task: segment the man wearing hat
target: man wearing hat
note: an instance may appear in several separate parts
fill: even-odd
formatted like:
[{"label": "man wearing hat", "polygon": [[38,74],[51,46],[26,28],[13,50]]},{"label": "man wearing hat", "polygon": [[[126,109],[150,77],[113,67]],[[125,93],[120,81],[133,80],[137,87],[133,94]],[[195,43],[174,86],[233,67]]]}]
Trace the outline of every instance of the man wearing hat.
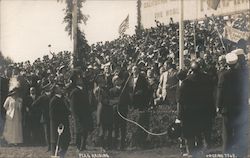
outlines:
[{"label": "man wearing hat", "polygon": [[216,104],[218,108],[218,112],[223,115],[223,152],[227,154],[234,154],[238,157],[243,157],[247,155],[247,151],[248,147],[247,147],[248,113],[248,70],[242,68],[238,66],[239,63],[237,53],[242,50],[236,50],[231,52],[226,55],[226,61],[230,68],[230,69],[223,73],[220,77],[218,82],[217,97]]},{"label": "man wearing hat", "polygon": [[48,146],[48,150],[49,152],[51,148],[50,145],[50,125],[49,108],[49,104],[52,97],[51,94],[52,89],[51,85],[47,85],[44,87],[44,91],[43,94],[37,98],[31,106],[38,107],[41,112],[40,124],[41,123],[42,123],[44,131],[44,134],[47,146]]},{"label": "man wearing hat", "polygon": [[34,145],[41,145],[41,134],[40,129],[41,131],[40,121],[41,113],[39,108],[35,103],[35,105],[33,104],[37,98],[36,91],[35,87],[30,87],[29,91],[29,95],[25,96],[23,100],[23,107],[22,111],[23,115],[23,121],[24,139],[24,143],[26,143]]},{"label": "man wearing hat", "polygon": [[158,89],[158,94],[160,94],[164,101],[167,101],[169,105],[176,105],[176,89],[178,84],[178,80],[176,76],[177,72],[176,68],[175,70],[175,65],[171,62],[173,62],[172,59],[168,59],[164,64],[166,71],[161,75],[159,84]]},{"label": "man wearing hat", "polygon": [[116,75],[115,75],[112,80],[114,86],[110,89],[110,103],[113,107],[114,129],[115,138],[115,142],[114,147],[118,146],[117,145],[116,143],[120,134],[121,137],[120,142],[120,148],[121,150],[125,148],[126,129],[127,125],[126,126],[126,121],[119,116],[118,111],[122,116],[127,117],[128,111],[129,97],[127,92],[125,92],[129,89],[125,88],[123,91],[124,81],[120,76]]},{"label": "man wearing hat", "polygon": [[75,82],[76,86],[72,91],[70,95],[70,101],[72,114],[75,122],[76,138],[76,145],[78,150],[81,151],[86,149],[86,142],[88,134],[92,129],[93,127],[93,122],[92,118],[91,111],[92,110],[90,105],[88,92],[86,86],[84,86],[82,77],[79,73],[75,78]]},{"label": "man wearing hat", "polygon": [[58,130],[57,130],[59,125],[62,124],[64,125],[64,129],[62,135],[60,136],[59,147],[59,154],[61,158],[63,158],[65,155],[67,151],[70,141],[70,135],[69,122],[69,118],[70,112],[66,104],[65,97],[64,99],[63,92],[63,84],[61,83],[56,83],[55,88],[54,86],[55,94],[51,100],[49,106],[50,127],[50,132],[51,150],[53,155],[55,154],[56,144],[59,135],[58,134]]},{"label": "man wearing hat", "polygon": [[[129,79],[128,86],[129,90],[128,91],[130,98],[131,104],[134,109],[138,109],[140,111],[138,121],[139,124],[148,129],[150,116],[148,112],[146,111],[149,105],[148,106],[150,97],[149,99],[147,96],[146,98],[144,97],[148,95],[149,90],[148,87],[148,83],[146,79],[139,71],[138,67],[135,64],[132,68],[132,74],[130,78]],[[136,143],[138,147],[145,147],[146,140],[147,134],[138,127],[138,128],[135,134],[136,136],[135,143]]]},{"label": "man wearing hat", "polygon": [[[180,112],[179,116],[182,122],[183,126],[183,135],[186,140],[188,152],[195,157],[201,150],[203,146],[203,142],[202,135],[207,136],[207,132],[211,130],[212,125],[212,121],[215,115],[215,107],[213,101],[213,86],[212,88],[213,83],[211,79],[208,75],[202,72],[199,65],[196,61],[192,61],[191,66],[192,72],[182,83],[179,90],[178,99],[180,106]],[[205,142],[209,145],[210,145],[210,142]],[[210,139],[205,139],[208,140]]]},{"label": "man wearing hat", "polygon": [[0,128],[0,135],[1,135],[3,130],[5,117],[5,110],[3,106],[4,104],[5,99],[7,98],[8,94],[9,79],[5,78],[6,77],[1,76],[0,83],[1,87],[0,85],[0,123],[1,121]]},{"label": "man wearing hat", "polygon": [[113,84],[112,86],[112,80],[113,76],[112,76],[110,71],[111,71],[110,63],[108,63],[104,65],[104,72],[106,85],[108,89],[112,88]]}]

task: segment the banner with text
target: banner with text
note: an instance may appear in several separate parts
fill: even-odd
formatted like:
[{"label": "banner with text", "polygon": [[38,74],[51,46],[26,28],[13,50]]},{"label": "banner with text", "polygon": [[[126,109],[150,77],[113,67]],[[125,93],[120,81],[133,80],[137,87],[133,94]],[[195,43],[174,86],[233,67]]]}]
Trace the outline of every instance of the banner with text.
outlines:
[{"label": "banner with text", "polygon": [[[224,15],[242,12],[250,9],[249,6],[249,0],[220,0],[217,10],[211,9],[207,4],[207,0],[184,0],[184,20],[189,20],[200,19],[205,17],[205,15],[210,16],[213,14],[216,15]],[[146,28],[152,27],[156,26],[155,21],[156,20],[166,24],[170,22],[170,17],[172,17],[175,22],[179,21],[179,0],[141,0],[142,4],[141,9],[141,19],[142,25]]]},{"label": "banner with text", "polygon": [[237,29],[233,28],[229,26],[227,26],[224,28],[223,37],[225,38],[236,43],[241,39],[248,40],[250,36],[250,32],[244,32]]}]

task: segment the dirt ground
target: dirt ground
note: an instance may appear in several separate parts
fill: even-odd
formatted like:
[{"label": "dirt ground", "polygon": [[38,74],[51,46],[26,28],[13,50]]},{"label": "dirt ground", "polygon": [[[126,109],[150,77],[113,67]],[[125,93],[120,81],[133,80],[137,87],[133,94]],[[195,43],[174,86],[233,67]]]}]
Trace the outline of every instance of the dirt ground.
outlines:
[{"label": "dirt ground", "polygon": [[[76,147],[70,146],[65,158],[180,158],[181,154],[179,150],[175,148],[171,148],[165,147],[158,148],[146,150],[140,150],[130,149],[123,151],[106,151],[99,148],[88,147],[86,151],[80,153],[76,151]],[[50,158],[51,154],[50,152],[46,152],[46,147],[1,147],[0,150],[0,158]],[[220,148],[212,149],[212,153],[220,153]],[[205,156],[203,157],[207,157],[209,156]]]},{"label": "dirt ground", "polygon": [[[66,158],[164,158],[168,157],[171,158],[176,158],[180,157],[180,153],[178,149],[170,148],[166,148],[166,147],[154,149],[146,150],[136,150],[114,151],[105,151],[100,148],[91,148],[89,147],[86,151],[79,153],[77,152],[75,147],[70,146],[70,147],[66,155]],[[46,147],[1,147],[0,150],[0,158],[50,158],[50,152],[46,152]]]}]

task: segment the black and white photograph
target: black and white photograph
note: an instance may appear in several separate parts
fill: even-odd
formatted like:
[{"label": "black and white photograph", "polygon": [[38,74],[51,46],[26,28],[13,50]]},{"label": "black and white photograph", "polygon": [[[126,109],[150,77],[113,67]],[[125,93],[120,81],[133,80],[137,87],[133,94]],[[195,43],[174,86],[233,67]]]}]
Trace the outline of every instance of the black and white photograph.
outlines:
[{"label": "black and white photograph", "polygon": [[250,0],[245,0],[0,0],[0,154],[0,158],[250,158],[250,137],[249,133],[250,107],[249,81],[250,47]]}]

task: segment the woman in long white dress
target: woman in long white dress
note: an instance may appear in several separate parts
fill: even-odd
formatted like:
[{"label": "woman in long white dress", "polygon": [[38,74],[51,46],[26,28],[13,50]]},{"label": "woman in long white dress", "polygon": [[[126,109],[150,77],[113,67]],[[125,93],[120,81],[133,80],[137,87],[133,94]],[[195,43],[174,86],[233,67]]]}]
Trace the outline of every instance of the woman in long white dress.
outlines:
[{"label": "woman in long white dress", "polygon": [[22,121],[22,115],[21,111],[22,107],[22,100],[18,95],[18,94],[15,89],[15,91],[12,92],[12,94],[8,96],[6,100],[5,99],[4,107],[6,110],[6,120],[4,128],[3,136],[4,138],[8,143],[9,144],[18,144],[23,143]]}]

